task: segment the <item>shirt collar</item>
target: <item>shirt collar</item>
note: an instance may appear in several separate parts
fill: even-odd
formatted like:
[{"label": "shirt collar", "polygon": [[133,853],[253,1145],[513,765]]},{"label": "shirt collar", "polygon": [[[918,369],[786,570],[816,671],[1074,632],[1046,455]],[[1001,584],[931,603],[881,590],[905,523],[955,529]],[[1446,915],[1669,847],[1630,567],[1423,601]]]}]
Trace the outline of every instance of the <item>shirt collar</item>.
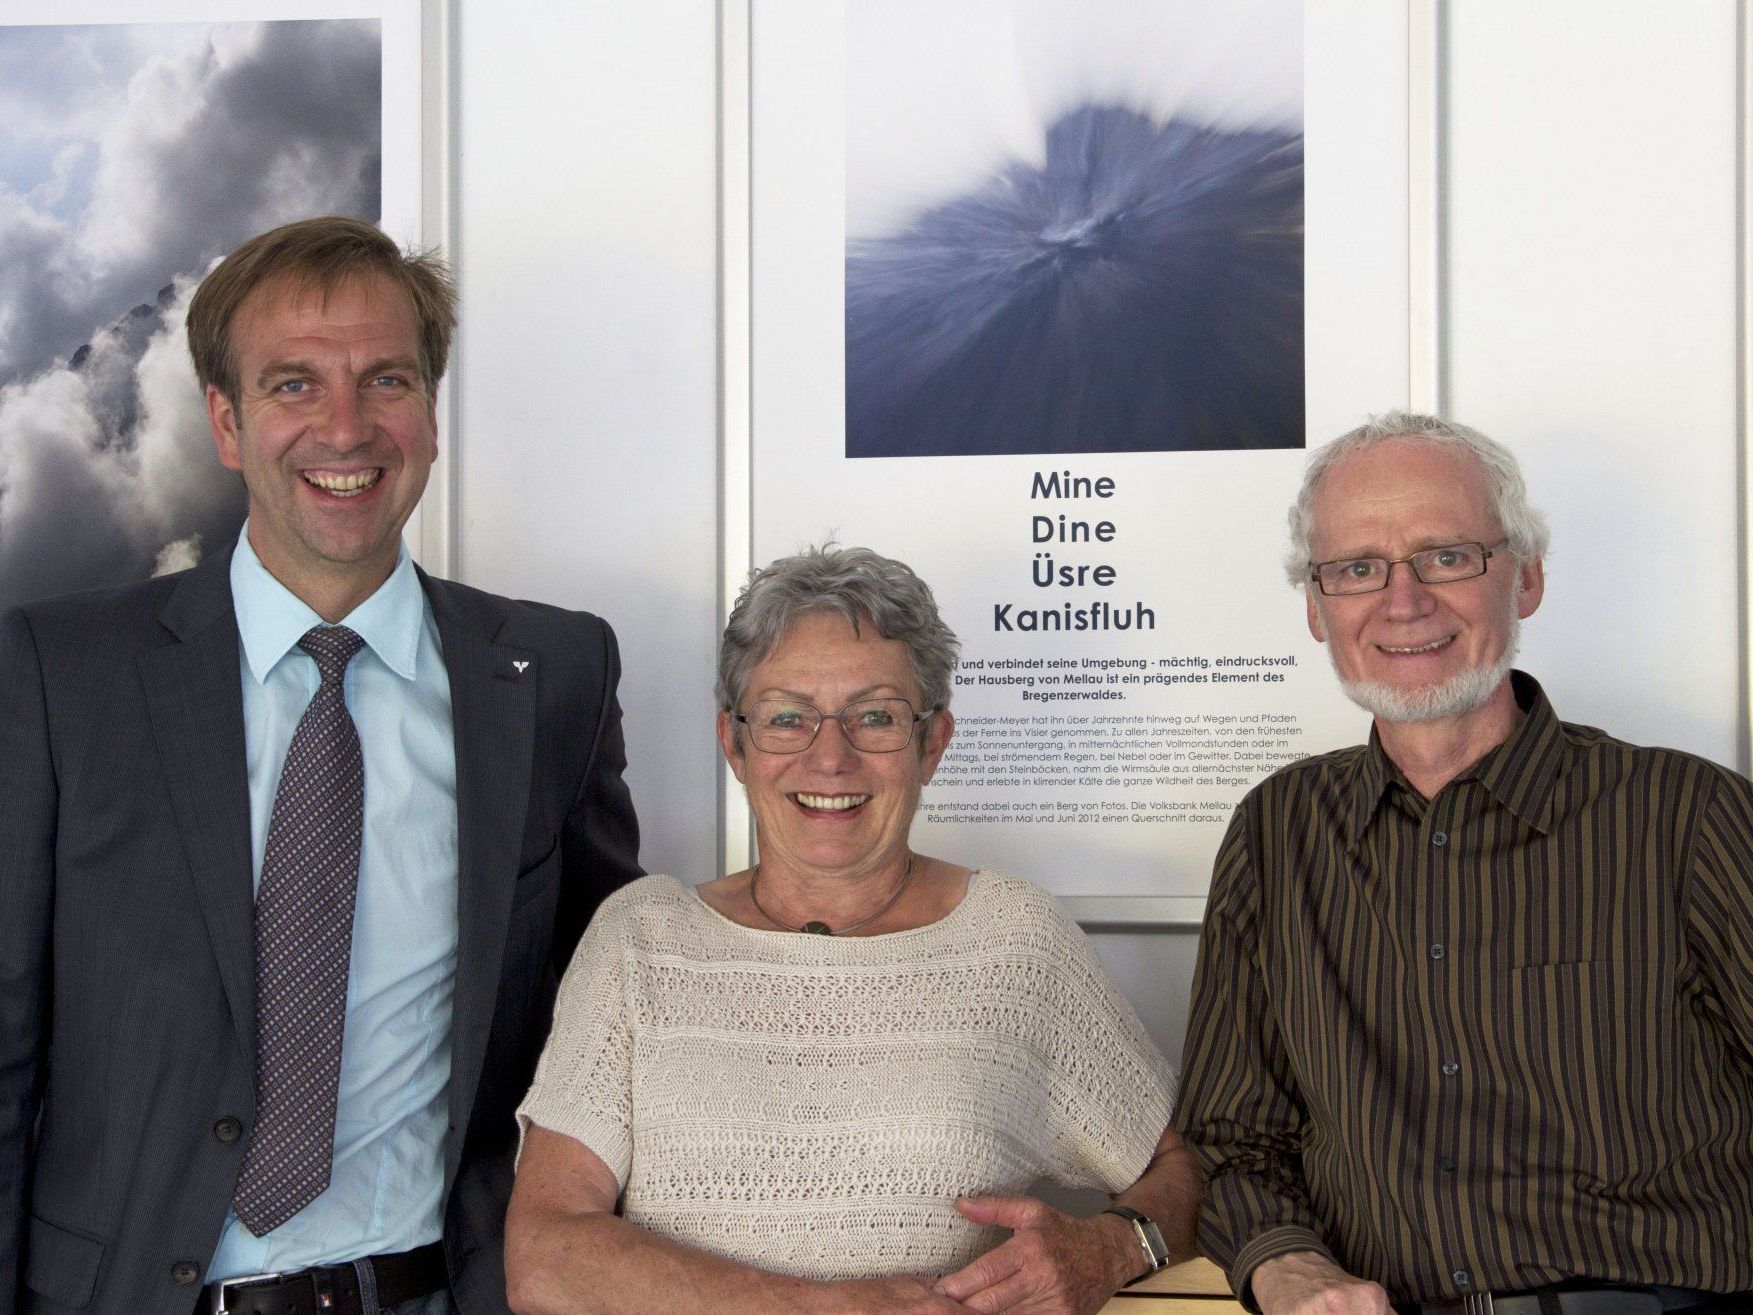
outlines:
[{"label": "shirt collar", "polygon": [[1502,804],[1531,827],[1544,834],[1551,829],[1550,804],[1562,768],[1565,739],[1562,725],[1537,680],[1518,670],[1510,676],[1517,703],[1525,715],[1510,737],[1482,760],[1471,774]]},{"label": "shirt collar", "polygon": [[[1562,726],[1538,682],[1524,672],[1511,671],[1512,690],[1524,715],[1507,739],[1456,780],[1477,780],[1497,801],[1542,835],[1550,829],[1550,803],[1561,770],[1564,739]],[[1348,816],[1347,851],[1356,851],[1389,786],[1403,777],[1381,747],[1380,738],[1373,723],[1369,741],[1356,767]]]},{"label": "shirt collar", "polygon": [[1357,762],[1347,817],[1346,849],[1352,854],[1361,846],[1364,835],[1390,784],[1398,778],[1398,771],[1382,749],[1375,725],[1372,721],[1368,742]]},{"label": "shirt collar", "polygon": [[[247,521],[231,557],[230,575],[233,603],[246,662],[257,683],[264,683],[275,666],[311,627],[325,624],[322,618],[266,570],[250,545]],[[403,545],[389,578],[340,622],[359,634],[366,644],[389,669],[406,680],[415,679],[417,654],[424,621],[425,598],[412,562]]]}]

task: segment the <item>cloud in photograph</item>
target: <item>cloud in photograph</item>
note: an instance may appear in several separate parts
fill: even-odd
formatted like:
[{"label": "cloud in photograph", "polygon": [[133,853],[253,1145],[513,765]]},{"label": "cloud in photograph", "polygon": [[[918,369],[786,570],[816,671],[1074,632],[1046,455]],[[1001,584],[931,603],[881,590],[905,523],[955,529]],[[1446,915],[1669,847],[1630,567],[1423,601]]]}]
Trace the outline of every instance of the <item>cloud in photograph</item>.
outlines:
[{"label": "cloud in photograph", "polygon": [[188,296],[213,261],[251,235],[295,218],[328,212],[376,219],[381,201],[381,40],[376,21],[337,21],[0,28],[0,603],[143,577],[158,567],[188,562],[235,531],[243,508],[236,476],[217,465],[181,334]]},{"label": "cloud in photograph", "polygon": [[855,0],[847,6],[846,224],[850,240],[896,234],[926,211],[964,196],[970,180],[990,176],[1016,164],[1045,168],[1048,128],[1081,105],[1127,108],[1159,125],[1174,120],[1219,130],[1301,134],[1303,119],[1303,0],[1100,0]]}]

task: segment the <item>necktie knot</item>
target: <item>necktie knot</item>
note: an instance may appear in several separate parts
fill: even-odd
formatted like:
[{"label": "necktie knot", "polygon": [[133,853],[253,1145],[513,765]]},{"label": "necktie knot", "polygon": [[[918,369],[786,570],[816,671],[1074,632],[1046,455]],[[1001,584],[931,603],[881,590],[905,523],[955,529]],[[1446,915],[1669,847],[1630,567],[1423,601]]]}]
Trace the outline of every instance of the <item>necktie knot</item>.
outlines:
[{"label": "necktie knot", "polygon": [[298,641],[299,646],[315,660],[323,684],[341,680],[348,664],[364,644],[362,637],[348,627],[323,625],[311,628]]}]

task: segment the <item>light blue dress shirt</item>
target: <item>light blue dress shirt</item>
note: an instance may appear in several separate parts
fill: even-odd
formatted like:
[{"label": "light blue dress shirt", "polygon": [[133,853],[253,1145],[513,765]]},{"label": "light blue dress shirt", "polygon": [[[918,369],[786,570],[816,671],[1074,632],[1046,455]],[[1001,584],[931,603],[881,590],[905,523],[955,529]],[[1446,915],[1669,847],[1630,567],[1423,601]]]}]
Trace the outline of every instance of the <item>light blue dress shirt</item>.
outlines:
[{"label": "light blue dress shirt", "polygon": [[[456,773],[450,688],[434,619],[405,548],[389,580],[342,621],[366,641],[345,675],[345,701],[359,731],[365,772],[364,827],[351,952],[332,1173],[328,1190],[266,1238],[256,1238],[229,1212],[207,1280],[289,1270],[407,1249],[440,1239],[452,1014],[458,938]],[[250,546],[246,528],[232,556],[230,576],[239,631],[254,874],[257,888],[276,786],[291,737],[320,681],[315,663],[296,643],[321,618],[266,571]]]}]

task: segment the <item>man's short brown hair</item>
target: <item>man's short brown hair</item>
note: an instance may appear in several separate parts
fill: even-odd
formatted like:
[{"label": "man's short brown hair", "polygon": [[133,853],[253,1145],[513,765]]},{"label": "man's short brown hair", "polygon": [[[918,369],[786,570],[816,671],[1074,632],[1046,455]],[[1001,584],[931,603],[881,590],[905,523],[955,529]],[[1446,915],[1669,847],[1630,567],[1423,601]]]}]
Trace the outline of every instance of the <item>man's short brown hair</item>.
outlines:
[{"label": "man's short brown hair", "polygon": [[427,389],[435,389],[445,372],[456,319],[456,290],[446,263],[430,250],[402,250],[376,226],[350,217],[328,216],[289,223],[251,239],[224,258],[202,282],[190,304],[186,325],[189,348],[200,385],[217,387],[236,406],[239,400],[236,356],[230,341],[231,322],[252,292],[266,283],[289,279],[298,290],[327,293],[355,279],[381,277],[402,290],[409,296],[419,328],[421,367]]}]

